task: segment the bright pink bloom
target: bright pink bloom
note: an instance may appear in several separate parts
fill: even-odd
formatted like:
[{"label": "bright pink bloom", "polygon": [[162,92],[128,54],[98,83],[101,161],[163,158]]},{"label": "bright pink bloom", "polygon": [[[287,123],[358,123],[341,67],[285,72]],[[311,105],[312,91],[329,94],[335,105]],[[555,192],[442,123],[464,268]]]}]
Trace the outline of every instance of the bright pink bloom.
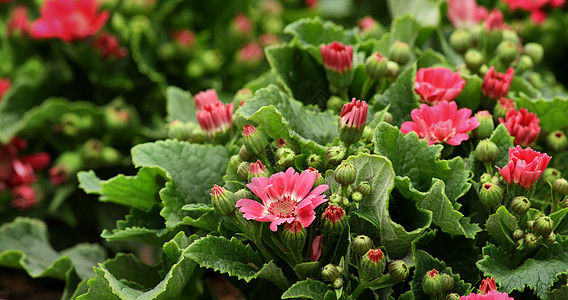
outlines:
[{"label": "bright pink bloom", "polygon": [[477,24],[488,16],[488,11],[485,7],[477,5],[476,0],[448,0],[448,10],[447,14],[448,18],[451,22],[456,28],[465,28],[473,26]]},{"label": "bright pink bloom", "polygon": [[504,17],[501,11],[497,9],[493,9],[489,14],[485,20],[485,26],[489,31],[506,29],[507,27],[506,23],[504,21]]},{"label": "bright pink bloom", "polygon": [[7,78],[6,79],[0,78],[0,100],[1,100],[3,96],[10,88],[11,84],[11,80]]},{"label": "bright pink bloom", "polygon": [[321,256],[323,248],[322,246],[323,240],[323,235],[317,235],[319,236],[315,236],[312,242],[312,244],[310,254],[310,258],[312,262],[318,261]]},{"label": "bright pink bloom", "polygon": [[503,118],[499,118],[499,123],[504,124],[508,131],[511,136],[515,137],[514,142],[515,145],[527,146],[531,145],[535,142],[538,137],[540,133],[539,118],[533,113],[528,112],[525,108],[520,108],[519,111],[513,109],[508,112],[506,116],[506,120],[503,120]]},{"label": "bright pink bloom", "polygon": [[194,96],[195,106],[198,111],[200,111],[204,109],[204,107],[218,103],[220,103],[216,90],[212,89],[207,89],[209,90],[199,92]]},{"label": "bright pink bloom", "polygon": [[430,68],[423,68],[419,69],[416,75],[414,85],[415,91],[420,97],[420,101],[432,105],[445,101],[452,101],[460,94],[464,87],[466,82],[460,75],[459,71],[453,73],[451,69],[440,67],[434,67]]},{"label": "bright pink bloom", "polygon": [[255,65],[261,62],[264,57],[264,52],[262,48],[257,42],[252,42],[245,45],[238,50],[237,55],[237,62],[241,64],[251,65]]},{"label": "bright pink bloom", "polygon": [[314,208],[327,201],[322,193],[329,188],[327,185],[320,185],[311,190],[315,180],[315,175],[311,172],[304,171],[300,174],[296,173],[293,168],[289,168],[286,172],[280,172],[269,177],[255,177],[247,186],[252,192],[262,200],[262,204],[256,201],[249,199],[242,199],[237,202],[236,207],[240,207],[239,212],[244,213],[243,217],[250,220],[255,220],[261,222],[270,222],[270,228],[273,232],[277,230],[277,226],[286,222],[290,223],[296,220],[302,223],[303,227],[308,227],[312,223],[315,218]]},{"label": "bright pink bloom", "polygon": [[186,29],[180,29],[178,30],[174,30],[171,32],[171,36],[175,43],[182,48],[187,49],[191,48],[195,42],[196,37],[194,32],[190,30]]},{"label": "bright pink bloom", "polygon": [[495,100],[506,96],[509,90],[514,74],[514,69],[509,67],[506,73],[502,73],[496,72],[493,65],[485,74],[483,79],[482,88],[484,95]]},{"label": "bright pink bloom", "polygon": [[491,278],[487,278],[483,279],[480,285],[480,287],[479,289],[482,294],[487,294],[492,291],[496,291],[496,289],[497,289],[495,280],[492,276]]},{"label": "bright pink bloom", "polygon": [[115,36],[109,33],[103,33],[97,37],[93,43],[94,48],[98,51],[101,56],[105,59],[112,57],[119,59],[125,57],[129,51],[125,48],[121,47],[119,39]]},{"label": "bright pink bloom", "polygon": [[197,116],[198,122],[205,133],[211,137],[213,137],[219,133],[224,133],[230,130],[232,127],[233,103],[226,104],[219,102],[213,104],[205,106],[202,110],[197,112]]},{"label": "bright pink bloom", "polygon": [[418,136],[426,139],[429,145],[436,143],[446,143],[454,146],[458,145],[463,141],[469,138],[467,132],[479,127],[479,122],[476,117],[469,118],[473,112],[465,107],[457,111],[457,103],[453,102],[441,102],[437,105],[431,106],[424,104],[420,105],[420,109],[414,109],[411,113],[411,118],[414,120],[405,122],[401,125],[401,131],[406,134],[412,131],[416,132]]},{"label": "bright pink bloom", "polygon": [[509,161],[507,165],[503,167],[503,169],[498,168],[501,175],[508,184],[514,183],[519,184],[526,189],[530,188],[538,179],[546,168],[551,158],[546,153],[542,154],[529,148],[524,149],[520,146],[516,146],[515,148],[509,148]]},{"label": "bright pink bloom", "polygon": [[502,0],[509,5],[511,11],[517,10],[517,9],[526,11],[531,13],[531,18],[535,23],[540,24],[547,18],[547,13],[543,10],[548,7],[553,8],[561,7],[565,5],[565,0]]},{"label": "bright pink bloom", "polygon": [[378,24],[376,20],[370,16],[365,16],[365,17],[358,20],[358,27],[360,28],[360,32],[365,32],[370,30],[376,26]]},{"label": "bright pink bloom", "polygon": [[32,208],[36,204],[37,200],[36,195],[34,190],[31,186],[27,185],[22,185],[15,187],[12,191],[13,199],[11,203],[11,206],[19,210],[24,210]]},{"label": "bright pink bloom", "polygon": [[13,35],[17,33],[22,35],[27,36],[29,32],[30,22],[28,16],[28,12],[27,7],[22,5],[18,5],[13,11],[7,23],[7,30],[9,35]]},{"label": "bright pink bloom", "polygon": [[347,127],[359,129],[366,124],[367,115],[368,111],[368,106],[366,102],[361,100],[357,100],[353,97],[351,102],[344,105],[343,106],[340,113],[340,117],[342,118],[340,126],[343,127]]},{"label": "bright pink bloom", "polygon": [[504,112],[505,115],[511,110],[517,109],[514,101],[508,98],[502,97],[501,97],[496,105],[496,109],[500,110],[500,111]]},{"label": "bright pink bloom", "polygon": [[250,20],[246,15],[242,13],[237,13],[239,14],[236,14],[233,20],[233,25],[237,32],[242,35],[244,36],[248,35],[252,32],[253,28],[253,24]]},{"label": "bright pink bloom", "polygon": [[514,300],[514,298],[508,296],[508,295],[509,294],[495,291],[492,291],[487,294],[474,294],[472,293],[467,296],[462,296],[461,295],[460,300]]},{"label": "bright pink bloom", "polygon": [[353,49],[352,45],[346,46],[339,42],[335,41],[326,45],[322,45],[320,48],[324,66],[328,69],[334,70],[341,73],[351,70],[352,66],[353,58]]},{"label": "bright pink bloom", "polygon": [[33,38],[59,38],[66,42],[70,42],[83,39],[92,36],[102,28],[109,17],[109,12],[105,11],[97,13],[97,0],[47,0],[44,4],[40,11],[41,17],[33,22],[31,26],[31,34]]}]

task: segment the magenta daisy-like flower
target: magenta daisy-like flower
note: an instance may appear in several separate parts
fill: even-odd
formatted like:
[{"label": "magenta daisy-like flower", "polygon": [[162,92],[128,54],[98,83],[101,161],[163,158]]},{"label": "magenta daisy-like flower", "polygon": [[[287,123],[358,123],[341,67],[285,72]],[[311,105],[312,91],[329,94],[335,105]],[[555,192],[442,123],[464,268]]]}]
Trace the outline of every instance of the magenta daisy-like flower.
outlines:
[{"label": "magenta daisy-like flower", "polygon": [[296,173],[293,168],[289,168],[286,172],[280,172],[269,177],[271,178],[261,177],[252,178],[252,182],[246,185],[250,190],[262,200],[262,203],[249,199],[242,199],[236,202],[236,206],[246,219],[262,222],[271,222],[270,228],[273,232],[277,230],[278,225],[285,223],[290,223],[296,220],[302,223],[303,227],[308,227],[312,223],[315,218],[314,208],[327,201],[322,193],[328,189],[328,185],[319,185],[312,190],[315,179],[314,173],[309,171],[304,171],[300,174]]}]

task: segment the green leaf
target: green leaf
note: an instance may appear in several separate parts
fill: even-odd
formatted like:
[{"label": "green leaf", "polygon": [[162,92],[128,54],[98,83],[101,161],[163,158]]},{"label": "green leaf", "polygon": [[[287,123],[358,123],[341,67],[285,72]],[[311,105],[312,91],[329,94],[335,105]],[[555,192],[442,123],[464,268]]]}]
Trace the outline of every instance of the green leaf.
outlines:
[{"label": "green leaf", "polygon": [[168,123],[173,121],[178,120],[182,122],[197,122],[197,119],[195,105],[192,95],[188,92],[174,86],[168,86],[166,90],[167,111],[167,115],[166,120]]},{"label": "green leaf", "polygon": [[102,192],[102,188],[100,184],[103,181],[99,178],[98,178],[94,171],[90,170],[88,171],[82,171],[77,174],[77,176],[79,183],[79,187],[85,191],[85,193],[90,194],[101,194]]},{"label": "green leaf", "polygon": [[405,121],[411,120],[410,113],[413,109],[418,108],[418,102],[416,96],[413,91],[414,89],[414,79],[416,72],[416,64],[404,71],[388,89],[382,94],[377,95],[373,98],[372,111],[379,111],[389,105],[389,111],[392,115],[393,119],[393,124],[399,126]]},{"label": "green leaf", "polygon": [[532,99],[522,93],[521,96],[516,100],[517,106],[525,108],[529,111],[535,113],[540,120],[540,126],[547,131],[553,131],[561,129],[568,126],[568,118],[566,118],[566,113],[568,110],[568,98],[556,97],[552,99],[546,99],[542,98],[538,99]]},{"label": "green leaf", "polygon": [[408,14],[413,17],[423,26],[434,27],[438,27],[441,19],[440,6],[439,1],[427,0],[388,0],[389,8],[392,17],[394,18]]},{"label": "green leaf", "polygon": [[485,225],[485,229],[495,240],[499,245],[505,249],[510,252],[514,252],[518,245],[511,239],[511,234],[517,227],[518,222],[516,217],[509,213],[505,206],[500,206],[497,210],[495,214],[490,215]]},{"label": "green leaf", "polygon": [[307,279],[302,281],[297,282],[293,285],[282,295],[282,299],[305,298],[317,300],[324,299],[325,295],[330,289],[325,283],[311,279]]},{"label": "green leaf", "polygon": [[337,117],[329,112],[325,112],[317,113],[309,111],[299,102],[291,98],[279,90],[274,85],[258,91],[253,99],[248,101],[240,108],[236,112],[239,127],[243,126],[241,118],[255,122],[259,125],[274,139],[291,137],[300,143],[302,150],[306,149],[319,154],[324,154],[325,148],[321,146],[331,142],[337,137]]},{"label": "green leaf", "polygon": [[324,21],[318,17],[311,19],[302,19],[290,24],[284,28],[284,33],[290,34],[294,37],[292,42],[296,42],[303,46],[315,46],[319,51],[319,45],[331,43],[335,41],[340,42],[346,45],[353,45],[357,43],[356,34],[356,29],[345,30],[342,26],[336,24],[330,21]]},{"label": "green leaf", "polygon": [[477,267],[484,272],[484,276],[494,277],[496,281],[500,286],[501,290],[509,293],[514,290],[523,291],[526,285],[533,290],[540,299],[548,299],[549,290],[557,279],[558,275],[568,273],[568,240],[563,240],[549,248],[541,248],[535,256],[526,260],[519,266],[513,265],[508,255],[504,249],[491,244],[489,244],[483,248],[483,259],[477,262]]},{"label": "green leaf", "polygon": [[508,163],[509,159],[509,149],[514,147],[513,141],[515,137],[511,137],[506,128],[503,124],[499,124],[494,131],[490,138],[490,142],[491,141],[497,145],[499,152],[497,159],[493,162],[495,166],[502,168]]},{"label": "green leaf", "polygon": [[421,28],[421,26],[416,20],[413,16],[406,15],[395,18],[391,25],[390,45],[394,44],[397,41],[406,42],[411,48],[414,47],[415,42],[419,35]]},{"label": "green leaf", "polygon": [[321,63],[318,63],[317,59],[306,51],[295,45],[284,44],[282,45],[276,45],[268,46],[265,50],[266,56],[273,72],[275,72],[287,92],[300,101],[305,104],[313,104],[325,107],[328,99],[330,97],[329,84],[327,80],[326,73]]},{"label": "green leaf", "polygon": [[131,151],[134,164],[138,167],[144,167],[159,168],[166,172],[176,185],[180,192],[184,197],[186,204],[191,203],[210,203],[210,190],[214,184],[222,184],[222,178],[229,160],[229,154],[227,149],[222,146],[204,145],[192,144],[185,142],[174,140],[168,140],[136,145]]},{"label": "green leaf", "polygon": [[280,289],[285,290],[290,287],[290,283],[284,274],[281,268],[276,265],[275,261],[271,261],[265,264],[258,274],[258,278],[268,280],[272,282],[277,285]]},{"label": "green leaf", "polygon": [[531,98],[537,98],[541,97],[541,92],[537,89],[532,86],[527,80],[519,76],[514,76],[512,81],[510,87],[509,91],[514,94],[522,96],[524,94]]},{"label": "green leaf", "polygon": [[185,256],[194,260],[202,267],[210,268],[221,273],[226,273],[230,276],[235,276],[248,282],[253,279],[258,277],[260,269],[263,264],[261,257],[257,252],[253,251],[250,245],[246,246],[240,241],[233,237],[230,240],[224,237],[212,236],[206,236],[196,241],[187,248],[184,252]]},{"label": "green leaf", "polygon": [[13,222],[4,224],[0,229],[0,265],[8,267],[24,269],[32,278],[43,277],[50,277],[62,280],[66,280],[69,271],[74,269],[81,279],[87,278],[93,276],[92,267],[105,259],[106,255],[103,248],[94,244],[80,244],[59,253],[54,250],[49,243],[47,228],[45,224],[40,220],[18,217]]},{"label": "green leaf", "polygon": [[465,75],[461,75],[464,80],[465,78],[466,83],[462,91],[455,100],[459,105],[460,107],[464,107],[470,109],[474,111],[479,107],[482,97],[482,91],[481,87],[482,83],[482,79],[476,75]]},{"label": "green leaf", "polygon": [[157,41],[157,37],[156,33],[152,28],[151,22],[147,16],[137,15],[130,20],[129,27],[131,31],[130,47],[132,58],[137,65],[139,71],[146,76],[153,82],[158,84],[163,89],[165,89],[167,80],[164,76],[158,69],[159,63],[155,54],[155,50]]},{"label": "green leaf", "polygon": [[568,299],[568,286],[566,285],[564,285],[558,289],[553,290],[550,295],[550,299],[553,300],[559,300]]},{"label": "green leaf", "polygon": [[431,49],[426,49],[421,56],[417,59],[416,63],[417,65],[417,69],[431,67],[438,65],[445,64],[443,65],[447,64],[446,59],[442,54]]}]

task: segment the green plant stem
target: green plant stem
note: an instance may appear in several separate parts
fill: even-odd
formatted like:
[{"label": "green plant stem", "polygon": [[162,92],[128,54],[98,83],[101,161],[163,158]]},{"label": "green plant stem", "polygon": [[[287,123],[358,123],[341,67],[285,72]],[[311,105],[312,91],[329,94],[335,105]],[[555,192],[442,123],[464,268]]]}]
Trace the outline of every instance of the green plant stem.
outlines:
[{"label": "green plant stem", "polygon": [[360,97],[361,101],[362,100],[366,99],[367,94],[373,85],[375,81],[375,79],[368,77],[365,81],[363,85],[362,90]]}]

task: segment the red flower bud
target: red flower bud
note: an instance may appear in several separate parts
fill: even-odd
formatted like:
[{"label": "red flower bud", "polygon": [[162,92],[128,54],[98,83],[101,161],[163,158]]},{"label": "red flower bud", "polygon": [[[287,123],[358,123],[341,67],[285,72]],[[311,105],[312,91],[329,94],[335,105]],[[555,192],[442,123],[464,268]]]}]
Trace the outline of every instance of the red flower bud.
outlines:
[{"label": "red flower bud", "polygon": [[506,96],[509,90],[514,74],[514,68],[509,68],[506,73],[502,73],[496,72],[493,66],[485,73],[483,80],[482,89],[485,95],[486,96],[493,99],[498,99]]},{"label": "red flower bud", "polygon": [[353,57],[353,48],[351,45],[345,46],[341,43],[336,41],[326,45],[322,45],[320,49],[324,65],[326,69],[330,69],[336,71],[340,73],[344,73],[346,71],[350,71],[352,67]]},{"label": "red flower bud", "polygon": [[505,125],[508,131],[511,136],[515,137],[514,142],[515,145],[527,146],[531,145],[535,142],[538,137],[540,133],[539,118],[533,113],[529,113],[525,108],[520,108],[519,111],[515,110],[511,110],[507,113],[505,122],[503,118],[499,118],[499,122]]}]

